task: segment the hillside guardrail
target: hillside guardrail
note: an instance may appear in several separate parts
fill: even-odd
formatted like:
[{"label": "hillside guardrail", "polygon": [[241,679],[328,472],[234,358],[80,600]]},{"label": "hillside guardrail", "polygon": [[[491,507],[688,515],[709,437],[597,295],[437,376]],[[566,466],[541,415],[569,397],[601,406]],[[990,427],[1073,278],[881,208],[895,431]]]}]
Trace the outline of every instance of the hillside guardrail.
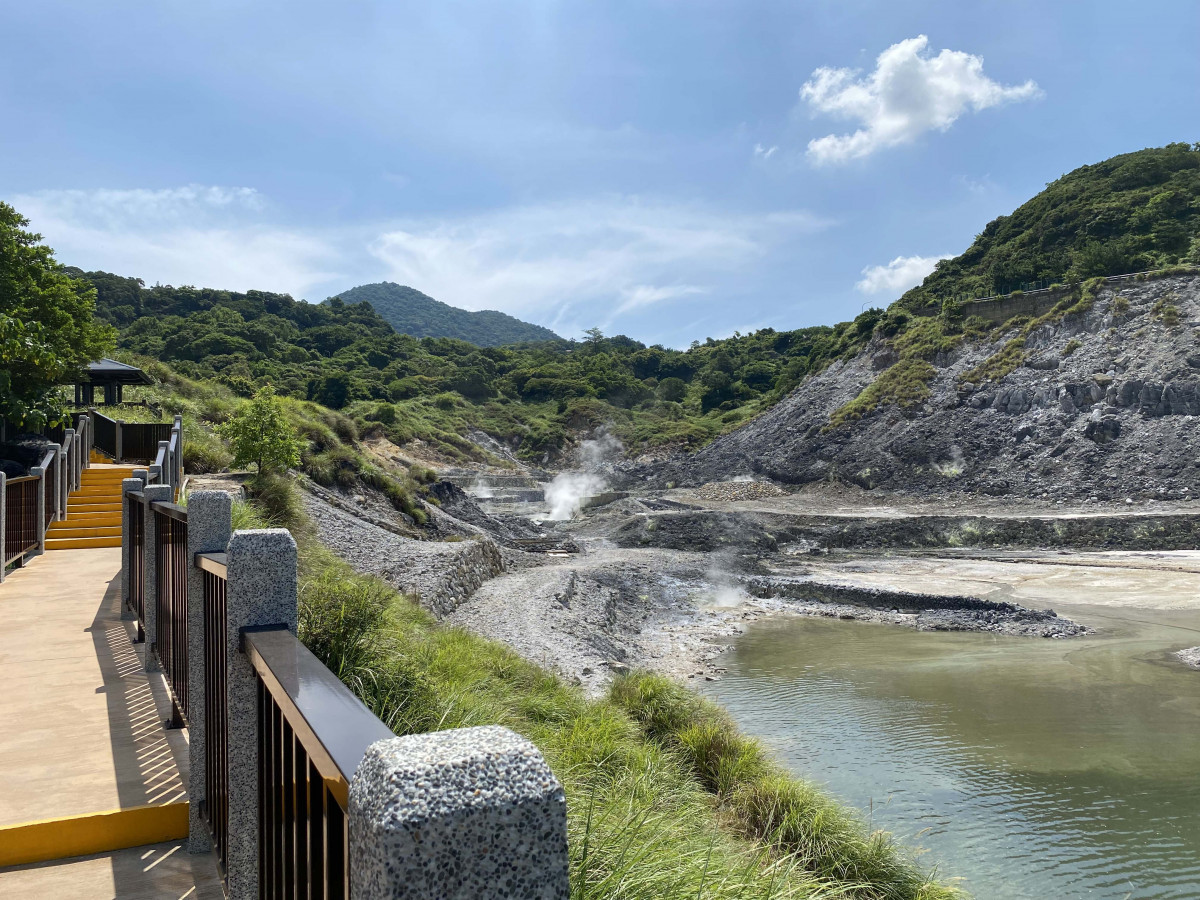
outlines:
[{"label": "hillside guardrail", "polygon": [[142,470],[123,482],[127,510],[123,535],[126,600],[138,618],[148,668],[160,661],[174,702],[173,723],[189,728],[190,851],[215,853],[229,898],[437,898],[515,897],[563,900],[568,896],[565,797],[537,748],[506,729],[488,726],[398,738],[297,639],[298,583],[296,543],[285,529],[231,531],[231,497],[223,492],[195,492],[182,508],[169,500],[170,486],[148,483],[152,472]]}]

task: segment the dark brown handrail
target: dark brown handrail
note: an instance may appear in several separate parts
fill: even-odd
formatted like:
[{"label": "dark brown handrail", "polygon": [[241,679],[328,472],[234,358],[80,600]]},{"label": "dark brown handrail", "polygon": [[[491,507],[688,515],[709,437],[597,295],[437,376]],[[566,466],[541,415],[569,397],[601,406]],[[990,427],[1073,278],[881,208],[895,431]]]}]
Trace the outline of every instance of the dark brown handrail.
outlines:
[{"label": "dark brown handrail", "polygon": [[197,553],[195,559],[195,565],[202,570],[215,575],[223,579],[227,579],[227,554],[223,552],[218,553]]},{"label": "dark brown handrail", "polygon": [[393,737],[393,733],[284,626],[243,629],[240,642],[257,674],[259,686],[260,890],[263,897],[293,896],[297,886],[309,886],[312,896],[348,897],[348,795],[350,781],[367,748],[376,741]]}]

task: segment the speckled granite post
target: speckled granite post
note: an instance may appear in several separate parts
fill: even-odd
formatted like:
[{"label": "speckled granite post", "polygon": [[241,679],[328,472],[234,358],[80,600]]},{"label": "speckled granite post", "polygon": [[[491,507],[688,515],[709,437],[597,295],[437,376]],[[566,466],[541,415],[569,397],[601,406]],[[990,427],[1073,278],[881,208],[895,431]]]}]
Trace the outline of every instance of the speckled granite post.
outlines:
[{"label": "speckled granite post", "polygon": [[134,470],[133,477],[122,480],[121,492],[122,508],[122,559],[121,582],[123,618],[125,612],[129,610],[130,598],[130,551],[129,532],[130,526],[128,505],[126,494],[131,491],[141,491],[145,484],[145,470]]},{"label": "speckled granite post", "polygon": [[257,900],[259,895],[258,874],[259,830],[258,802],[257,681],[249,659],[240,651],[240,632],[244,627],[284,624],[295,635],[297,624],[297,547],[290,533],[285,529],[235,531],[228,544],[227,625],[228,773],[229,845],[227,855],[228,900]]},{"label": "speckled granite post", "polygon": [[369,747],[351,782],[349,811],[351,894],[356,900],[435,900],[475,900],[479,898],[529,898],[533,900],[563,900],[569,893],[565,796],[562,788],[535,746],[507,728],[487,726],[381,740]]},{"label": "speckled granite post", "polygon": [[145,632],[144,655],[144,667],[146,671],[157,671],[154,650],[156,638],[158,583],[157,558],[157,525],[156,516],[151,507],[152,502],[165,501],[170,502],[173,498],[171,487],[164,485],[148,485],[143,489],[144,503],[144,563],[145,569],[144,628]]},{"label": "speckled granite post", "polygon": [[[204,650],[205,644],[204,590],[204,572],[193,565],[188,571],[187,618],[188,642],[188,688],[190,708],[193,712],[189,720],[189,756],[191,776],[189,780],[189,834],[188,849],[194,853],[207,852],[211,847],[209,830],[201,815],[200,807],[205,798],[205,769],[206,735],[203,711],[205,706]],[[187,559],[193,562],[197,553],[225,552],[230,539],[232,499],[229,494],[219,491],[196,491],[188,497],[188,536]]]},{"label": "speckled granite post", "polygon": [[38,477],[36,497],[36,509],[38,513],[35,517],[37,541],[37,547],[29,554],[33,557],[45,553],[45,544],[46,524],[42,512],[45,506],[46,492],[46,480],[44,467],[30,467],[29,474]]}]

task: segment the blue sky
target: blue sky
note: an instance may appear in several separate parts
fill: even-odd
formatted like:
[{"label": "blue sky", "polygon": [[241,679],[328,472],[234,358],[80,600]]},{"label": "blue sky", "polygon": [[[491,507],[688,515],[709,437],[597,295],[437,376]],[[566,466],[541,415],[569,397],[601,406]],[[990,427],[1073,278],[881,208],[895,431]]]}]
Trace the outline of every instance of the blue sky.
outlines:
[{"label": "blue sky", "polygon": [[757,2],[362,2],[42,2],[0,4],[0,197],[28,215],[65,263],[167,283],[284,291],[315,301],[360,283],[386,279],[409,284],[457,307],[501,309],[571,336],[590,326],[672,346],[757,328],[832,323],[893,300],[944,255],[962,252],[989,219],[1010,211],[1065,171],[1121,152],[1200,138],[1200,2],[1126,2]]}]

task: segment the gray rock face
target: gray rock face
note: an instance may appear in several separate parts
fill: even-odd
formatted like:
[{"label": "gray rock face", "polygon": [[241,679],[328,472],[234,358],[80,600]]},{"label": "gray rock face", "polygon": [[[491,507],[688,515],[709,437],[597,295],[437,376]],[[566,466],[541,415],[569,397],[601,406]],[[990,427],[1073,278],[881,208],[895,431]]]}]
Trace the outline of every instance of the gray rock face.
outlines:
[{"label": "gray rock face", "polygon": [[[883,407],[854,422],[826,431],[831,416],[878,377],[877,362],[887,358],[885,340],[877,337],[857,358],[834,363],[762,415],[690,456],[682,454],[661,463],[623,468],[624,486],[692,486],[746,474],[792,485],[829,480],[929,496],[971,493],[1065,500],[1143,498],[1184,498],[1200,491],[1200,466],[1194,446],[1200,406],[1200,378],[1192,361],[1200,357],[1200,276],[1179,276],[1148,281],[1113,281],[1103,286],[1090,310],[1042,327],[1027,339],[1027,362],[995,383],[966,383],[962,377],[1000,351],[1017,332],[998,328],[986,340],[963,344],[955,355],[931,361],[936,369],[927,400],[910,408]],[[1167,326],[1155,310],[1165,298],[1179,310],[1179,325]],[[1122,313],[1115,316],[1112,306],[1120,296]]]},{"label": "gray rock face", "polygon": [[377,575],[401,591],[418,597],[423,605],[441,616],[448,615],[477,590],[480,585],[504,571],[504,562],[499,549],[493,541],[480,535],[470,539],[445,542],[420,541],[404,537],[333,506],[307,491],[303,496],[306,510],[322,542],[359,571]]},{"label": "gray rock face", "polygon": [[474,900],[481,898],[521,898],[525,900],[564,900],[569,895],[565,795],[536,746],[505,728],[490,726],[429,733],[381,741],[369,747],[351,782],[349,810],[351,894],[360,900],[391,898]]}]

